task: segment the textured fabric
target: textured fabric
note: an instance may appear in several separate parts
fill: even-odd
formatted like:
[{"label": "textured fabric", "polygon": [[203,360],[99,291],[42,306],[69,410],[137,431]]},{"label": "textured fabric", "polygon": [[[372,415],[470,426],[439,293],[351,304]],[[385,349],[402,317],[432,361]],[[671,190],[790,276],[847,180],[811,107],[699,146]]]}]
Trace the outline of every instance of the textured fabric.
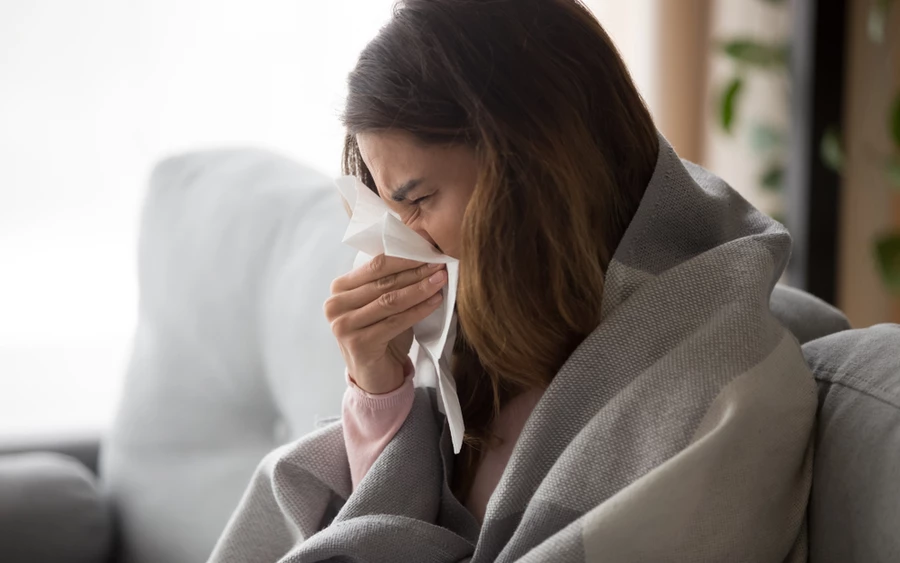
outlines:
[{"label": "textured fabric", "polygon": [[[395,391],[383,394],[368,394],[356,386],[348,374],[348,388],[344,397],[341,422],[350,470],[353,491],[396,433],[410,412],[414,398],[413,374],[409,373],[403,385]],[[500,443],[493,447],[488,448],[478,465],[471,490],[464,504],[480,523],[483,519],[488,501],[499,481],[511,455],[514,446],[529,416],[542,394],[542,390],[533,390],[513,398],[501,411],[492,426],[492,434],[499,438]]]},{"label": "textured fabric", "polygon": [[529,417],[501,479],[488,504],[482,527],[451,493],[452,452],[449,433],[430,389],[418,389],[410,415],[353,493],[341,425],[331,425],[265,458],[209,560],[217,562],[507,562],[657,561],[806,561],[805,513],[810,485],[816,389],[796,339],[769,313],[769,298],[789,256],[790,238],[781,225],[757,211],[719,179],[699,167],[682,163],[662,137],[658,162],[644,198],[609,267],[601,323],[567,360]]},{"label": "textured fabric", "polygon": [[802,348],[819,384],[819,408],[813,483],[809,511],[810,563],[876,562],[900,562],[900,325],[894,324],[844,332],[810,342]]},{"label": "textured fabric", "polygon": [[195,563],[207,558],[261,458],[272,450],[315,429],[317,417],[338,416],[344,388],[342,357],[321,308],[333,279],[349,270],[355,252],[339,243],[347,216],[329,178],[276,154],[259,150],[229,149],[184,154],[165,159],[154,168],[142,215],[139,254],[140,302],[138,324],[116,419],[101,448],[103,485],[114,503],[120,532],[123,563]]},{"label": "textured fabric", "polygon": [[67,563],[101,563],[106,561],[112,547],[113,529],[110,511],[90,471],[72,457],[51,453],[32,453],[0,456],[0,559],[5,563],[31,563],[44,562]]}]

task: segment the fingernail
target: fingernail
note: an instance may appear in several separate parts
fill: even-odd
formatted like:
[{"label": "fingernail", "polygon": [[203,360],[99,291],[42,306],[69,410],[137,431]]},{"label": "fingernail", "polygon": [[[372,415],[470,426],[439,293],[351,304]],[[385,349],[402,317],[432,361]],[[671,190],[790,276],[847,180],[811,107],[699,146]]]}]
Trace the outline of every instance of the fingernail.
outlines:
[{"label": "fingernail", "polygon": [[437,284],[442,282],[445,278],[445,272],[441,271],[436,273],[429,278],[429,281],[434,284]]},{"label": "fingernail", "polygon": [[428,267],[430,269],[436,269],[442,266],[442,264],[438,263],[432,263],[434,264],[429,264]]},{"label": "fingernail", "polygon": [[442,293],[437,293],[428,299],[427,301],[430,305],[436,303],[442,299],[443,295]]}]

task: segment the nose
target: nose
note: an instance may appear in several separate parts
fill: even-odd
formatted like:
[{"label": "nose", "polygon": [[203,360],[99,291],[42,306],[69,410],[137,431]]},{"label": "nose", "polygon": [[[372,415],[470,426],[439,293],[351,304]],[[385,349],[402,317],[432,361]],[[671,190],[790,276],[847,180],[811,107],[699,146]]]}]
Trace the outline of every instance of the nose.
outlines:
[{"label": "nose", "polygon": [[435,248],[440,251],[440,248],[428,232],[423,229],[415,229],[415,232],[430,243]]}]

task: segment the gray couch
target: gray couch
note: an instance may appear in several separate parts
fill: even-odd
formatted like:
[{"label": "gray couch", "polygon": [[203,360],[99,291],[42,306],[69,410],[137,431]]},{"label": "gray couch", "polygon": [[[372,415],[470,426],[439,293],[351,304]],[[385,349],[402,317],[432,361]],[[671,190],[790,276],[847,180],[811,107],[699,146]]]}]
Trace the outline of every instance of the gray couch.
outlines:
[{"label": "gray couch", "polygon": [[[20,446],[0,456],[0,561],[160,563],[204,562],[256,465],[266,452],[313,429],[320,419],[338,414],[344,385],[342,361],[321,311],[331,279],[350,268],[354,252],[340,243],[346,216],[329,180],[281,156],[263,151],[234,149],[194,153],[167,158],[154,168],[143,212],[139,249],[140,318],[119,412],[111,431],[98,442]],[[900,561],[900,327],[889,324],[853,332],[840,312],[799,290],[778,286],[770,307],[801,343],[820,384],[820,408],[809,524],[812,562]]]}]

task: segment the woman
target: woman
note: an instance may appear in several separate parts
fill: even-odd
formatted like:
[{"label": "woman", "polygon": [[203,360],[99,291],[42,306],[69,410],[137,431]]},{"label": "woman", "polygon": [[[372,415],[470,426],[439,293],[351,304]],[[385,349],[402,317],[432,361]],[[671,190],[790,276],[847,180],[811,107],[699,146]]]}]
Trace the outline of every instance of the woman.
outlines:
[{"label": "woman", "polygon": [[349,369],[342,421],[272,454],[265,459],[211,561],[805,561],[805,510],[809,489],[815,389],[797,343],[768,312],[768,298],[789,257],[790,238],[780,225],[758,212],[720,180],[696,165],[681,162],[657,130],[610,39],[586,9],[574,0],[405,0],[363,53],[349,78],[344,167],[380,196],[404,222],[443,253],[459,259],[458,330],[452,366],[466,426],[465,446],[455,456],[433,392],[412,385],[411,327],[438,308],[446,275],[442,267],[382,256],[336,280],[325,309]]}]

